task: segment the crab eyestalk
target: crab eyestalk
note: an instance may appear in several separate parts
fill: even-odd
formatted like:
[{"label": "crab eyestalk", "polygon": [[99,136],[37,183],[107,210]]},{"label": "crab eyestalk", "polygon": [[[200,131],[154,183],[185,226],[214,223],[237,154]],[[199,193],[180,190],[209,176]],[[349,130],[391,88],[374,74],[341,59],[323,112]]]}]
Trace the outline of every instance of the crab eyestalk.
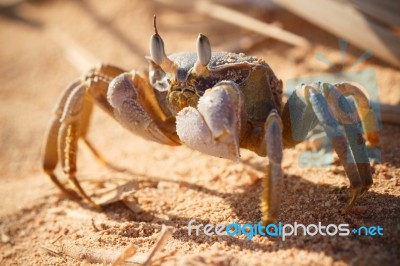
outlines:
[{"label": "crab eyestalk", "polygon": [[197,51],[197,60],[194,66],[194,70],[197,75],[204,75],[208,73],[208,69],[207,65],[208,65],[211,59],[211,47],[210,43],[208,39],[205,35],[199,34],[196,45]]},{"label": "crab eyestalk", "polygon": [[165,52],[164,43],[161,37],[158,33],[156,25],[156,16],[154,16],[154,24],[155,34],[152,35],[150,42],[150,51],[151,59],[158,65],[166,72],[168,73],[175,74],[177,71],[177,65],[167,57]]}]

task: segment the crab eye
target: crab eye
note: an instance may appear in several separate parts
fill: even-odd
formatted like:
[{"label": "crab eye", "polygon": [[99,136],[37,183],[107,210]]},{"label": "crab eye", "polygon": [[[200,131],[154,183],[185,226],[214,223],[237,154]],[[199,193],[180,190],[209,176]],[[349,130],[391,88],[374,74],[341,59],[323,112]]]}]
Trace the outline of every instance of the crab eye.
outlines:
[{"label": "crab eye", "polygon": [[161,37],[158,33],[156,23],[156,16],[154,16],[154,22],[153,20],[154,26],[155,34],[152,35],[150,42],[150,51],[151,57],[150,59],[156,64],[160,66],[163,71],[171,74],[175,74],[177,72],[178,66],[175,62],[172,61],[166,56],[164,47],[164,43]]},{"label": "crab eye", "polygon": [[150,51],[151,57],[154,62],[159,65],[162,63],[163,59],[165,56],[164,44],[162,38],[157,33],[153,35],[152,35],[150,43]]},{"label": "crab eye", "polygon": [[205,66],[210,62],[211,58],[211,47],[210,43],[208,39],[205,35],[199,34],[196,45],[197,49],[198,62],[202,65]]}]

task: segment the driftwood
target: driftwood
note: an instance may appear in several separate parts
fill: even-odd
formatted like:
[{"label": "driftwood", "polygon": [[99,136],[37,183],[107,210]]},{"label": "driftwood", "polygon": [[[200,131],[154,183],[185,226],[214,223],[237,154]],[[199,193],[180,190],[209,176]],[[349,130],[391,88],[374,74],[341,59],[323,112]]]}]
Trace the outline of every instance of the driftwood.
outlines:
[{"label": "driftwood", "polygon": [[381,117],[382,121],[386,123],[390,123],[400,125],[400,105],[394,105],[380,104]]},{"label": "driftwood", "polygon": [[77,244],[71,241],[67,241],[58,239],[56,240],[57,244],[54,243],[41,246],[41,248],[52,255],[61,256],[67,256],[76,259],[80,261],[85,260],[91,263],[99,263],[117,265],[123,264],[132,265],[138,265],[149,266],[154,260],[154,256],[163,249],[168,240],[172,235],[172,229],[165,226],[163,226],[158,239],[149,253],[145,254],[136,254],[136,247],[133,245],[129,246],[121,252],[101,249],[88,248],[82,245]]},{"label": "driftwood", "polygon": [[400,2],[391,0],[382,0],[378,1],[374,0],[350,0],[356,7],[362,11],[375,19],[388,25],[388,26],[392,26],[399,27],[400,25]]},{"label": "driftwood", "polygon": [[190,4],[185,4],[177,1],[159,0],[154,0],[157,2],[169,6],[182,8],[182,6],[188,9],[192,9],[207,16],[250,30],[285,43],[296,46],[308,46],[309,44],[308,40],[300,36],[282,29],[274,25],[269,24],[249,16],[230,8],[207,1],[203,0],[190,2]]},{"label": "driftwood", "polygon": [[389,63],[400,68],[400,37],[395,35],[388,29],[380,25],[369,19],[363,14],[351,5],[343,1],[323,0],[309,0],[305,1],[299,0],[273,0],[275,2],[316,25],[330,32],[335,35],[345,39],[349,41],[353,44],[364,50],[371,50],[376,56]]}]

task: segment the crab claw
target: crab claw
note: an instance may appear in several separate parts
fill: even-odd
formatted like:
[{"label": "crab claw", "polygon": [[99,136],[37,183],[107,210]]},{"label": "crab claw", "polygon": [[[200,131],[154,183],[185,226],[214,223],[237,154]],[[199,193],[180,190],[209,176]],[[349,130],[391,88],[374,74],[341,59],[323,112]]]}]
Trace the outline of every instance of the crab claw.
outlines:
[{"label": "crab claw", "polygon": [[207,90],[203,96],[199,100],[197,109],[192,107],[186,107],[179,112],[176,118],[176,127],[177,133],[181,141],[191,148],[202,152],[209,155],[229,159],[235,161],[240,161],[239,136],[242,122],[245,121],[244,116],[244,105],[240,91],[236,84],[227,81],[219,83],[211,89]]}]

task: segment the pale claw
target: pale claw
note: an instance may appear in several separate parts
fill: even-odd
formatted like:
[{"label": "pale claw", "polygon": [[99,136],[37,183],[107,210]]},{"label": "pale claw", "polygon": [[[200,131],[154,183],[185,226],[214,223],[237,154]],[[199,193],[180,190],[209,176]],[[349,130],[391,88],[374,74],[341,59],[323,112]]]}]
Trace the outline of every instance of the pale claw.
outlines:
[{"label": "pale claw", "polygon": [[177,120],[177,132],[181,141],[191,148],[212,156],[226,158],[232,160],[238,160],[239,157],[236,151],[235,143],[231,135],[226,135],[222,136],[218,139],[213,138],[213,136],[210,130],[199,111],[192,107],[187,107],[178,113]]},{"label": "pale claw", "polygon": [[180,111],[176,117],[177,127],[177,133],[181,141],[191,148],[213,156],[225,158],[236,161],[240,160],[239,139],[241,113],[243,110],[240,105],[240,93],[236,85],[230,81],[217,84],[213,89],[207,91],[200,99],[198,105],[198,109],[191,107],[187,107]]}]

